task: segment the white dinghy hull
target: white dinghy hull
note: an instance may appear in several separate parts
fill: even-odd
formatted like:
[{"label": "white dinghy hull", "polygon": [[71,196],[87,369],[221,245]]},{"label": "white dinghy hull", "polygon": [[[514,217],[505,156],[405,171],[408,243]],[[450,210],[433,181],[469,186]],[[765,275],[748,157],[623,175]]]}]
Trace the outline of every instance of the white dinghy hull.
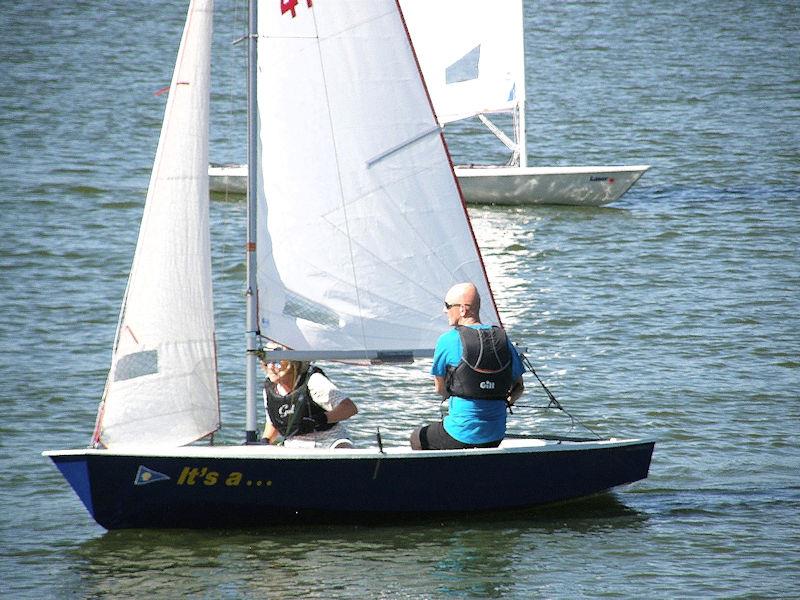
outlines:
[{"label": "white dinghy hull", "polygon": [[474,204],[503,204],[514,205],[547,204],[586,206],[602,206],[617,200],[630,189],[649,167],[645,165],[633,166],[567,167],[456,167],[455,171],[465,200]]},{"label": "white dinghy hull", "polygon": [[[629,190],[649,168],[648,164],[631,166],[540,167],[456,167],[455,172],[465,201],[470,204],[523,205],[549,205],[602,206],[617,200]],[[212,164],[209,168],[209,187],[212,192],[234,195],[245,195],[247,187],[247,165],[220,165]]]}]

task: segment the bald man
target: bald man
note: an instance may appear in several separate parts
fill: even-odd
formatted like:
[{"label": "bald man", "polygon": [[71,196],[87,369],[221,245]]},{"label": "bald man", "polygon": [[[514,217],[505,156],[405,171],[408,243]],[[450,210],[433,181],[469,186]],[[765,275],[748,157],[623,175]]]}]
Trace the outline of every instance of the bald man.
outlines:
[{"label": "bald man", "polygon": [[411,447],[416,450],[439,449],[456,449],[480,447],[497,447],[505,436],[506,426],[506,411],[524,392],[522,377],[525,368],[517,351],[501,328],[482,324],[480,320],[480,296],[474,284],[468,282],[455,285],[447,293],[444,300],[444,309],[451,329],[439,337],[435,348],[432,370],[436,392],[449,402],[449,413],[443,420],[416,429],[411,435]]}]

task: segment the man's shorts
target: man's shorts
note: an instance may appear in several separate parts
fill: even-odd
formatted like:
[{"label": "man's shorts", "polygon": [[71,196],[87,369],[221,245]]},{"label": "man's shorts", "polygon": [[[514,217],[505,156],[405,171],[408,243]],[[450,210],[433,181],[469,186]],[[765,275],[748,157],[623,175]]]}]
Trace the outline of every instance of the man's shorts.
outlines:
[{"label": "man's shorts", "polygon": [[412,435],[412,439],[418,433],[420,445],[422,450],[441,450],[454,449],[477,448],[491,448],[498,447],[502,440],[498,440],[479,444],[471,444],[462,442],[449,435],[444,428],[443,422],[439,421],[422,427]]}]

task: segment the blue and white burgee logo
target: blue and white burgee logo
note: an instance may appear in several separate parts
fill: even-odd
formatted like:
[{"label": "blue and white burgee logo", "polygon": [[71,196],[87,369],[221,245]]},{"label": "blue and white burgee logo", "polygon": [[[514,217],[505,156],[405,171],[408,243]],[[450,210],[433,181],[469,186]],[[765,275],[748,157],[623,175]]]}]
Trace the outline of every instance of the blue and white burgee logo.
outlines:
[{"label": "blue and white burgee logo", "polygon": [[142,465],[139,466],[134,482],[134,485],[144,485],[160,481],[169,480],[169,476],[160,472],[153,470]]}]

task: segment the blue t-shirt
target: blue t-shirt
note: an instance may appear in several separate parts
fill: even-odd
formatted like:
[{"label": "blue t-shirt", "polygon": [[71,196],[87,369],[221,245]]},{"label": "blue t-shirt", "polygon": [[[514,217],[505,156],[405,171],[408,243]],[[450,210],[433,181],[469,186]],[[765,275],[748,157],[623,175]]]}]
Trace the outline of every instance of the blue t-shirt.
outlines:
[{"label": "blue t-shirt", "polygon": [[[498,400],[471,399],[452,395],[449,399],[449,413],[443,421],[445,431],[458,441],[468,444],[480,444],[498,440],[504,438],[506,427],[506,403]],[[462,359],[463,350],[460,335],[454,327],[440,336],[435,348],[431,373],[435,376],[445,377],[448,365],[456,367]],[[514,382],[524,373],[524,367],[518,353],[509,339],[509,344],[512,360],[512,375]],[[482,324],[469,327],[480,328],[487,328],[491,326]]]}]

